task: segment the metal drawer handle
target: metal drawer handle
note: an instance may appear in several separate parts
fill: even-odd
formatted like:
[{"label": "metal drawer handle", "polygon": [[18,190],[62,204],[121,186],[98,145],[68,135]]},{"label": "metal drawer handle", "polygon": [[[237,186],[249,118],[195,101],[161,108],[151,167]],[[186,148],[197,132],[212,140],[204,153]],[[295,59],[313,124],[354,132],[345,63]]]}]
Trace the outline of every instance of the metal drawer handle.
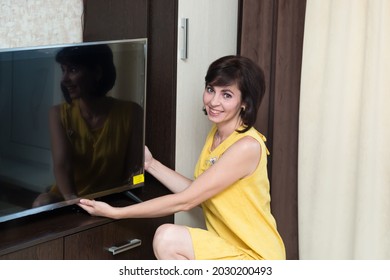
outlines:
[{"label": "metal drawer handle", "polygon": [[114,255],[118,254],[131,249],[141,246],[142,242],[140,239],[131,239],[133,240],[128,240],[128,242],[122,245],[116,245],[112,246],[107,250],[109,251]]}]

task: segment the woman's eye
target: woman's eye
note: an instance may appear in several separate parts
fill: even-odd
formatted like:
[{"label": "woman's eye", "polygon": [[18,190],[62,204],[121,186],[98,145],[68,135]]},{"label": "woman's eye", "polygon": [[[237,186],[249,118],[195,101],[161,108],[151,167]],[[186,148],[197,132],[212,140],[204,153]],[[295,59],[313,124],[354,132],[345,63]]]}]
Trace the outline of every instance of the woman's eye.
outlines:
[{"label": "woman's eye", "polygon": [[207,88],[206,86],[206,90],[209,94],[210,93],[214,92],[213,88],[208,86]]},{"label": "woman's eye", "polygon": [[78,67],[74,66],[62,66],[61,69],[63,73],[77,73],[79,71]]},{"label": "woman's eye", "polygon": [[233,97],[232,96],[230,93],[224,93],[224,95],[223,95],[225,99],[229,99]]}]

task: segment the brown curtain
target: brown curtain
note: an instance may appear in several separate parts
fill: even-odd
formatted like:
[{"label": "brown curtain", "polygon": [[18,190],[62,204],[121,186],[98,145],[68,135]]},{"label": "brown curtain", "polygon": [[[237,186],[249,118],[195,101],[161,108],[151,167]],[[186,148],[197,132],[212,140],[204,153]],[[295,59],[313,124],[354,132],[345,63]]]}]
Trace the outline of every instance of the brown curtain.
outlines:
[{"label": "brown curtain", "polygon": [[240,0],[240,18],[238,50],[240,54],[251,58],[259,64],[265,71],[267,86],[266,96],[261,106],[256,126],[268,139],[267,145],[271,153],[269,160],[269,173],[271,184],[272,210],[278,224],[278,228],[286,245],[287,259],[299,259],[298,244],[298,203],[297,199],[298,155],[298,130],[300,85],[303,39],[306,0]]}]

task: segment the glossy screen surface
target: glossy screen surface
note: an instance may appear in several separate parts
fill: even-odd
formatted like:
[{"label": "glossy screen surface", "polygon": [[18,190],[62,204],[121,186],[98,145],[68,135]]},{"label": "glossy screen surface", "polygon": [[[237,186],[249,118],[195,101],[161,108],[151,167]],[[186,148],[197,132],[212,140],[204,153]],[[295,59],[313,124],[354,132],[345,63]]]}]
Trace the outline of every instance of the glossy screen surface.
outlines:
[{"label": "glossy screen surface", "polygon": [[[146,81],[147,39],[126,40],[99,42],[0,50],[0,222],[26,216],[76,203],[79,197],[95,198],[143,186],[144,178],[143,162],[145,105],[146,100]],[[61,189],[57,186],[57,193],[61,199],[37,201],[42,196],[53,190],[53,186],[59,185],[54,171],[53,146],[53,133],[50,124],[50,110],[55,106],[66,103],[63,89],[61,85],[64,75],[64,69],[56,59],[57,53],[65,48],[81,48],[106,44],[112,52],[116,76],[114,85],[106,95],[111,102],[119,105],[109,107],[111,111],[106,115],[116,115],[110,122],[109,132],[102,138],[105,142],[99,145],[104,148],[83,147],[87,150],[99,149],[106,150],[114,144],[118,146],[117,155],[105,154],[97,165],[96,172],[78,180],[87,186],[91,181],[95,182],[93,187],[89,186],[88,191],[80,191],[81,195],[68,197],[63,194]],[[82,153],[76,156],[72,154],[73,145],[68,143],[70,147],[67,151],[67,161],[56,165],[61,166],[72,161],[73,174],[78,172],[80,178],[90,164],[91,158],[85,160]],[[65,141],[71,142],[73,138],[79,136],[77,128],[67,129],[64,124]],[[114,127],[121,121],[131,119],[129,127]],[[112,176],[114,170],[124,170],[123,176]],[[126,139],[127,143],[120,143],[122,137]],[[127,130],[125,138],[120,133]],[[132,106],[121,106],[122,102]],[[73,91],[72,86],[68,86],[68,90]],[[120,157],[121,153],[128,157]],[[100,138],[99,130],[96,137]],[[106,125],[107,120],[102,122]],[[110,181],[105,179],[111,177]]]}]

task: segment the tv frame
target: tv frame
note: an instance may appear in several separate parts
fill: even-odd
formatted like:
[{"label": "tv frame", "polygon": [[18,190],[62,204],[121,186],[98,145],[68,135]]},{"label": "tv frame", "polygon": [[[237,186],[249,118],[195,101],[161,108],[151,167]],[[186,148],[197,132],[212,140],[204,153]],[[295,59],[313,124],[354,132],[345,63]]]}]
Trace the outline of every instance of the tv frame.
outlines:
[{"label": "tv frame", "polygon": [[[144,66],[143,71],[144,75],[143,98],[140,105],[141,105],[143,109],[142,137],[143,147],[145,144],[145,123],[146,119],[147,75],[147,56],[148,42],[147,38],[138,38],[136,39],[127,39],[103,41],[85,42],[64,44],[24,47],[0,49],[0,55],[6,53],[16,53],[26,51],[46,51],[59,50],[65,47],[84,46],[99,44],[106,44],[111,45],[131,43],[139,43],[143,44]],[[109,189],[84,196],[86,198],[94,199],[98,198],[102,198],[109,195],[123,192],[129,198],[136,202],[142,202],[139,198],[130,191],[134,189],[142,188],[144,185],[144,180],[145,172],[143,168],[142,172],[120,184],[116,185]],[[0,223],[46,212],[77,204],[80,198],[74,198],[76,199],[66,200],[36,207],[22,210],[0,216]],[[53,63],[56,63],[53,55]]]}]

